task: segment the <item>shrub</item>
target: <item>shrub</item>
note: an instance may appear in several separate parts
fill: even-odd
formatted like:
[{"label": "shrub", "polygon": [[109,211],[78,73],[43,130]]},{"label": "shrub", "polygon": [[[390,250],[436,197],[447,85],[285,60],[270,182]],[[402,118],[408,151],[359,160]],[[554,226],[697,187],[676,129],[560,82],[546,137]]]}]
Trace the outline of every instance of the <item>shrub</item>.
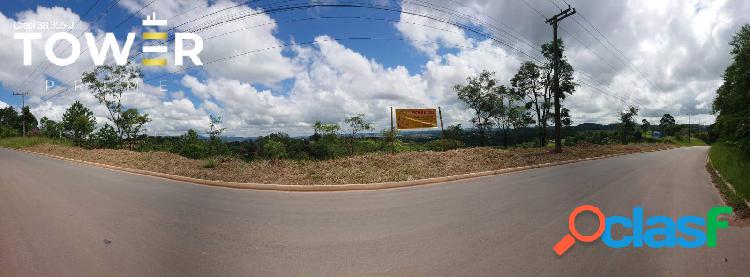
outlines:
[{"label": "shrub", "polygon": [[113,149],[118,148],[119,144],[120,137],[112,126],[106,123],[104,126],[94,133],[92,134],[91,139],[93,143],[91,143],[93,147],[100,148],[104,148]]},{"label": "shrub", "polygon": [[203,161],[203,166],[204,168],[208,168],[210,169],[214,168],[218,166],[218,162],[217,160],[213,158],[210,158]]},{"label": "shrub", "polygon": [[374,140],[370,139],[362,139],[354,141],[354,145],[355,153],[365,153],[376,152],[380,150],[382,146],[381,144]]},{"label": "shrub", "polygon": [[0,138],[12,137],[16,137],[20,135],[20,133],[18,130],[11,128],[7,128],[0,126]]},{"label": "shrub", "polygon": [[257,151],[258,151],[256,143],[250,140],[246,140],[244,141],[229,142],[227,147],[229,148],[230,153],[232,153],[241,159],[247,161],[257,158]]},{"label": "shrub", "polygon": [[428,142],[423,145],[424,149],[430,151],[445,151],[459,148],[464,147],[464,143],[460,141],[451,139],[440,139],[434,140]]},{"label": "shrub", "polygon": [[642,132],[638,130],[637,130],[633,132],[633,137],[635,142],[642,142],[644,139]]},{"label": "shrub", "polygon": [[210,156],[226,155],[230,154],[230,150],[226,143],[225,143],[218,137],[213,137],[211,138],[210,138],[207,144],[207,155]]},{"label": "shrub", "polygon": [[188,158],[195,159],[200,159],[205,158],[209,156],[209,151],[208,147],[204,141],[200,140],[198,136],[196,131],[189,129],[187,133],[181,136],[178,140],[177,144],[173,147],[172,152]]},{"label": "shrub", "polygon": [[347,151],[344,146],[333,142],[318,141],[310,144],[309,147],[309,156],[314,159],[318,160],[331,159],[342,156],[346,155]]},{"label": "shrub", "polygon": [[516,145],[517,147],[524,148],[533,148],[537,147],[537,142],[533,141],[529,141],[527,142],[521,143]]},{"label": "shrub", "polygon": [[182,144],[177,151],[177,154],[188,158],[195,159],[200,159],[208,157],[208,149],[204,143],[200,142],[194,143]]},{"label": "shrub", "polygon": [[421,151],[423,150],[421,146],[417,144],[412,142],[408,142],[396,141],[393,147],[396,153],[406,152]]},{"label": "shrub", "polygon": [[576,139],[573,137],[569,137],[564,139],[563,140],[563,145],[566,146],[571,147],[576,145],[577,143]]},{"label": "shrub", "polygon": [[262,154],[265,158],[274,159],[282,159],[287,157],[288,155],[286,147],[282,142],[272,139],[267,139],[262,142]]}]

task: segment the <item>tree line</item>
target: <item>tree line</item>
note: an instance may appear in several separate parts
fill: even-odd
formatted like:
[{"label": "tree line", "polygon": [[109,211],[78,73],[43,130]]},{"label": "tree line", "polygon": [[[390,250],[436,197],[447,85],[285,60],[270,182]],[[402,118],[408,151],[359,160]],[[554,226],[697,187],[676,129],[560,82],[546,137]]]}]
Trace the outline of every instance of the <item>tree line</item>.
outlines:
[{"label": "tree line", "polygon": [[732,60],[729,66],[725,70],[722,76],[724,81],[718,89],[712,107],[713,114],[716,114],[716,121],[711,127],[709,133],[712,140],[721,140],[737,147],[747,155],[750,155],[750,25],[744,24],[740,29],[733,37],[730,43]]}]

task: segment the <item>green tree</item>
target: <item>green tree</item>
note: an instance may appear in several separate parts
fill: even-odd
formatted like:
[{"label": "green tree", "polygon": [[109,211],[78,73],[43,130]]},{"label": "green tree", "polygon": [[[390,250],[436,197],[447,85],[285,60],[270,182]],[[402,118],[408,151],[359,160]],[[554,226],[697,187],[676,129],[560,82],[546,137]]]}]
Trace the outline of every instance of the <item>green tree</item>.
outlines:
[{"label": "green tree", "polygon": [[17,111],[13,107],[9,106],[4,108],[0,109],[0,137],[10,137],[17,136],[20,132],[17,127],[20,126],[20,117]]},{"label": "green tree", "polygon": [[496,91],[497,94],[495,108],[493,115],[499,128],[498,127],[498,132],[502,131],[503,135],[503,145],[506,150],[509,144],[509,137],[511,134],[511,130],[515,130],[526,126],[532,122],[531,116],[525,106],[520,103],[523,99],[524,95],[520,93],[517,90],[510,88],[500,85]]},{"label": "green tree", "polygon": [[646,119],[642,119],[642,125],[641,127],[643,131],[649,133],[647,132],[651,131],[651,135],[653,138],[653,133],[651,123]]},{"label": "green tree", "polygon": [[533,62],[523,62],[518,71],[511,80],[511,84],[516,91],[521,95],[525,96],[525,108],[533,110],[536,118],[536,124],[538,132],[538,143],[540,147],[546,145],[547,135],[547,129],[550,113],[550,107],[552,107],[552,91],[548,89],[544,86],[544,81],[541,68]]},{"label": "green tree", "polygon": [[209,150],[206,144],[199,137],[197,132],[193,129],[189,129],[186,133],[179,137],[176,147],[171,151],[185,157],[193,159],[200,159],[205,158],[209,156]]},{"label": "green tree", "polygon": [[31,112],[29,106],[23,106],[20,118],[22,126],[21,127],[22,130],[24,135],[29,131],[38,128],[38,122],[36,118]]},{"label": "green tree", "polygon": [[[562,39],[558,39],[557,44],[558,53],[555,53],[554,43],[550,42],[542,45],[542,53],[546,60],[543,66],[542,75],[545,93],[549,95],[550,99],[550,104],[543,106],[547,109],[553,110],[553,112],[547,112],[549,120],[553,123],[556,116],[554,112],[554,87],[555,81],[554,77],[555,67],[555,60],[557,59],[558,82],[560,93],[559,98],[560,106],[560,117],[562,125],[568,127],[572,124],[569,109],[563,107],[563,103],[567,95],[573,94],[578,85],[574,80],[574,69],[567,60],[564,54],[565,46]],[[547,126],[546,122],[544,125]]]},{"label": "green tree", "polygon": [[455,124],[453,125],[449,125],[449,126],[445,128],[445,139],[448,140],[463,141],[463,130],[461,124]]},{"label": "green tree", "polygon": [[466,104],[473,111],[474,115],[470,122],[478,129],[480,136],[480,142],[481,146],[485,146],[486,142],[486,132],[493,124],[491,120],[494,114],[497,110],[496,106],[497,102],[496,95],[498,87],[497,82],[494,78],[494,72],[483,70],[478,76],[468,77],[466,85],[459,84],[454,86],[454,90],[457,92],[458,98]]},{"label": "green tree", "polygon": [[82,141],[85,139],[94,131],[96,123],[96,119],[93,114],[93,112],[84,106],[78,101],[76,101],[67,109],[63,115],[62,124],[64,132],[71,138],[76,146],[80,146]]},{"label": "green tree", "polygon": [[350,132],[349,142],[350,154],[354,154],[354,142],[356,138],[357,133],[364,131],[373,130],[372,123],[366,121],[363,114],[359,114],[345,119],[344,122],[349,125],[349,134]]},{"label": "green tree", "polygon": [[322,123],[322,122],[318,120],[313,124],[314,134],[320,137],[331,137],[335,138],[340,130],[341,129],[339,124],[335,123]]},{"label": "green tree", "polygon": [[209,155],[211,156],[228,154],[229,149],[225,143],[221,140],[221,135],[227,128],[220,127],[222,122],[222,117],[218,116],[210,115],[209,117],[210,123],[207,132],[209,135]]},{"label": "green tree", "polygon": [[[105,65],[97,66],[93,71],[83,73],[82,79],[82,83],[88,86],[95,98],[101,103],[105,105],[109,113],[109,119],[113,124],[119,135],[120,144],[123,145],[123,140],[129,138],[128,131],[135,129],[140,129],[140,126],[122,125],[140,122],[139,118],[134,116],[138,113],[137,111],[128,113],[129,119],[122,119],[127,111],[121,103],[123,93],[138,87],[138,80],[141,76],[141,70],[129,63],[125,65]],[[128,145],[131,150],[133,145]]]},{"label": "green tree", "polygon": [[209,115],[209,130],[206,131],[211,139],[218,139],[221,135],[226,129],[227,128],[221,128],[220,126],[222,122],[222,117],[219,116]]},{"label": "green tree", "polygon": [[[567,95],[572,95],[575,91],[578,85],[574,79],[574,70],[564,55],[565,46],[562,39],[558,39],[558,48],[559,50],[558,57],[560,57],[558,66],[559,70],[559,84],[561,93],[560,97],[561,101],[565,99]],[[545,90],[551,91],[553,84],[553,72],[554,50],[553,43],[551,42],[542,45],[542,53],[546,60],[543,66],[543,72],[542,77],[544,82]]]},{"label": "green tree", "polygon": [[116,130],[112,126],[107,123],[97,131],[91,135],[91,137],[95,144],[97,148],[115,149],[122,145],[120,145],[120,137]]},{"label": "green tree", "polygon": [[40,119],[39,124],[43,135],[52,138],[62,138],[61,134],[63,130],[62,125],[61,127],[62,124],[50,119],[45,116]]},{"label": "green tree", "polygon": [[635,131],[636,124],[634,120],[635,116],[637,116],[639,111],[639,107],[631,106],[626,111],[618,113],[620,117],[621,123],[621,130],[622,134],[621,135],[623,144],[628,144],[630,135],[631,137]]},{"label": "green tree", "polygon": [[115,123],[115,124],[121,128],[121,132],[124,136],[124,140],[128,146],[128,149],[132,151],[134,145],[139,138],[139,134],[144,124],[148,123],[150,119],[148,114],[141,115],[136,109],[126,109],[121,115]]},{"label": "green tree", "polygon": [[673,116],[667,113],[668,114],[664,114],[660,120],[660,125],[659,123],[660,128],[665,134],[666,135],[670,135],[670,136],[675,134],[677,130],[676,123],[676,121]]},{"label": "green tree", "polygon": [[270,159],[275,160],[286,158],[288,156],[287,149],[285,144],[279,141],[273,139],[263,140],[262,145],[263,153],[265,154],[264,156]]},{"label": "green tree", "polygon": [[733,37],[732,41],[730,42],[732,59],[731,63],[725,70],[723,74],[723,84],[717,89],[716,96],[713,103],[713,113],[716,114],[716,122],[714,126],[717,130],[721,140],[737,142],[744,153],[750,154],[750,92],[750,58],[750,24],[745,24],[740,29]]}]

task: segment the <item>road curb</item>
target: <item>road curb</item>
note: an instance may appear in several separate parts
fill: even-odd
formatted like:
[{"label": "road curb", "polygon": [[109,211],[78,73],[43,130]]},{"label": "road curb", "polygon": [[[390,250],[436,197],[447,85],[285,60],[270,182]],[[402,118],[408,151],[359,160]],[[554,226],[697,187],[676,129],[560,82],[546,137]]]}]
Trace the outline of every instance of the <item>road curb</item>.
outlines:
[{"label": "road curb", "polygon": [[326,185],[292,185],[232,182],[201,179],[144,170],[121,167],[79,160],[43,153],[20,149],[15,150],[28,153],[71,162],[118,171],[147,176],[155,177],[201,185],[238,189],[266,190],[275,191],[300,192],[324,192],[370,190],[375,190],[399,188],[441,183],[490,176],[499,175],[532,169],[550,167],[586,161],[596,160],[631,154],[654,152],[679,148],[679,146],[671,148],[651,150],[629,153],[620,153],[588,158],[562,161],[533,165],[463,174],[414,180],[358,184]]}]

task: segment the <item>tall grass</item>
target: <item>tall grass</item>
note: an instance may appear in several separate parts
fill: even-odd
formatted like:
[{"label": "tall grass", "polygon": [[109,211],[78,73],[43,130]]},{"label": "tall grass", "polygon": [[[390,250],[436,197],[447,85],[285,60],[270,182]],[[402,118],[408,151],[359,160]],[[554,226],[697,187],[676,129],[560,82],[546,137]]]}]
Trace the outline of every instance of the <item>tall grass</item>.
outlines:
[{"label": "tall grass", "polygon": [[712,145],[709,154],[713,165],[719,172],[723,178],[734,186],[738,194],[745,199],[749,199],[750,193],[750,155],[745,154],[736,147],[726,143],[716,143]]},{"label": "tall grass", "polygon": [[15,149],[19,149],[28,147],[40,144],[49,144],[64,145],[69,146],[72,144],[66,140],[55,139],[44,137],[11,137],[9,138],[0,138],[0,147],[10,148]]}]

